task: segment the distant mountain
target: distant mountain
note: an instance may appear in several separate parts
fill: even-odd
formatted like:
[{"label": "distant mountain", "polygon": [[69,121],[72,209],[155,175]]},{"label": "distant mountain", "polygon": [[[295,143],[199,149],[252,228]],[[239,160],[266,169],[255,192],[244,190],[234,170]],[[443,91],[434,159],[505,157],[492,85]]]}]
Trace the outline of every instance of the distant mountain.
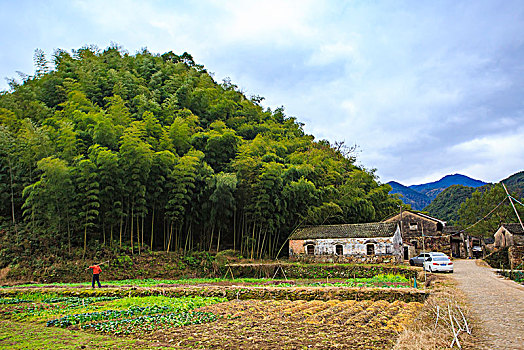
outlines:
[{"label": "distant mountain", "polygon": [[413,190],[410,188],[399,183],[394,181],[387,182],[392,188],[390,194],[401,194],[401,200],[406,204],[410,204],[413,209],[417,210],[421,210],[429,204],[430,204],[431,200],[428,196],[425,195]]},{"label": "distant mountain", "polygon": [[452,175],[447,175],[437,181],[423,184],[409,186],[409,188],[427,196],[432,200],[436,198],[438,194],[445,190],[447,188],[453,185],[459,185],[476,188],[484,185],[487,183],[482,181],[473,179],[467,176],[459,174],[454,174]]},{"label": "distant mountain", "polygon": [[516,193],[520,198],[524,198],[524,171],[520,171],[501,181],[502,182],[503,182],[511,193]]},{"label": "distant mountain", "polygon": [[458,211],[461,204],[471,197],[473,193],[477,190],[476,188],[459,185],[452,185],[437,195],[435,199],[423,210],[429,213],[428,214],[432,216],[448,222],[449,223],[453,221],[458,221]]}]

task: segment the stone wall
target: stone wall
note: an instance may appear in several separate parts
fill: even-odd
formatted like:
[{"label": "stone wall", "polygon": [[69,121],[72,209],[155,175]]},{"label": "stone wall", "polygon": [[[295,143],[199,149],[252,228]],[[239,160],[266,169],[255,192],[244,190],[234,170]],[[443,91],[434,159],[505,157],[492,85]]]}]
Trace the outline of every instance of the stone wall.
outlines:
[{"label": "stone wall", "polygon": [[524,269],[523,262],[524,264],[524,246],[510,246],[508,250],[508,256],[511,268],[514,269]]},{"label": "stone wall", "polygon": [[398,275],[411,279],[418,275],[422,268],[416,267],[387,264],[351,264],[347,263],[341,264],[334,264],[320,263],[314,260],[312,263],[298,262],[293,262],[290,258],[290,262],[285,262],[258,264],[230,264],[223,268],[224,275],[230,268],[236,278],[284,278],[284,276],[291,279],[313,279],[336,278],[346,279],[351,278],[371,278],[378,275],[385,275],[389,274]]},{"label": "stone wall", "polygon": [[423,247],[425,248],[424,250],[428,252],[430,251],[439,252],[445,253],[446,255],[451,256],[451,252],[450,237],[446,235],[446,236],[427,237],[421,238],[423,237],[412,237],[407,243],[412,244],[410,245],[416,246],[415,252],[418,256],[418,254],[423,251]]},{"label": "stone wall", "polygon": [[387,222],[391,222],[398,221],[401,225],[402,239],[404,243],[409,242],[412,237],[421,237],[423,231],[425,236],[430,236],[435,235],[439,232],[437,222],[434,221],[415,214],[408,211],[402,213],[402,220],[399,214],[384,221]]},{"label": "stone wall", "polygon": [[[417,302],[424,303],[429,295],[428,291],[411,288],[367,288],[329,287],[321,288],[301,287],[285,288],[281,287],[209,286],[206,287],[174,287],[168,288],[108,289],[82,289],[78,290],[58,289],[52,290],[50,294],[48,289],[32,289],[30,292],[56,295],[64,297],[99,297],[103,296],[122,297],[166,296],[175,298],[191,296],[214,297],[225,298],[229,300],[310,300],[371,300],[375,301],[382,300],[393,302],[400,300],[406,302]],[[23,289],[12,290],[0,290],[0,297],[21,297],[28,291]]]}]

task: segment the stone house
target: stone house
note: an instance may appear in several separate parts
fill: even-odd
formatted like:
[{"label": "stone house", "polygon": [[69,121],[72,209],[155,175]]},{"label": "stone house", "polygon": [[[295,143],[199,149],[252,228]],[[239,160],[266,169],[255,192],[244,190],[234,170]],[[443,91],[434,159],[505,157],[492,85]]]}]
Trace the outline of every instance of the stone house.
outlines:
[{"label": "stone house", "polygon": [[316,261],[335,262],[364,262],[368,263],[389,262],[397,262],[401,260],[401,253],[402,239],[399,226],[396,222],[390,223],[376,223],[329,225],[310,226],[296,230],[289,239],[289,258],[311,259]]},{"label": "stone house", "polygon": [[501,225],[494,235],[495,240],[494,245],[495,249],[508,248],[508,256],[511,267],[523,269],[522,265],[524,261],[524,230],[520,223],[507,223]]},{"label": "stone house", "polygon": [[408,211],[402,211],[402,212],[388,218],[382,222],[399,222],[403,242],[402,253],[402,257],[406,261],[424,251],[436,251],[444,253],[451,257],[451,242],[449,233],[443,233],[446,222],[428,215],[416,212]]}]

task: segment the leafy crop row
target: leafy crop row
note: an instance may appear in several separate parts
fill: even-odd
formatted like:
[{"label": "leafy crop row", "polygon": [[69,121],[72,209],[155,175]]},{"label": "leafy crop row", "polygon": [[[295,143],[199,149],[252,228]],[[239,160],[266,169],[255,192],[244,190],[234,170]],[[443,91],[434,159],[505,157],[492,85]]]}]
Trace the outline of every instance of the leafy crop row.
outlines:
[{"label": "leafy crop row", "polygon": [[0,305],[16,304],[32,302],[29,300],[22,299],[16,298],[0,298]]},{"label": "leafy crop row", "polygon": [[115,334],[126,334],[149,331],[166,326],[178,326],[210,322],[218,318],[211,312],[195,312],[189,311],[197,308],[226,301],[226,299],[220,298],[188,297],[172,298],[157,296],[138,298],[131,297],[113,301],[100,307],[101,308],[109,307],[111,309],[90,312],[71,314],[55,319],[49,320],[45,325],[64,328],[75,325],[79,325],[84,329],[92,329],[96,331]]},{"label": "leafy crop row", "polygon": [[184,311],[184,312],[153,315],[146,315],[128,319],[122,319],[105,322],[91,323],[82,325],[82,329],[86,329],[91,328],[99,332],[110,333],[117,335],[122,334],[127,334],[139,332],[149,332],[161,327],[164,327],[168,325],[177,327],[178,326],[211,322],[216,320],[217,316],[210,312],[190,312]]},{"label": "leafy crop row", "polygon": [[104,311],[69,315],[56,319],[48,321],[46,326],[55,326],[64,328],[73,325],[93,321],[117,319],[123,317],[130,317],[148,314],[146,315],[161,313],[170,311],[170,308],[165,306],[155,306],[149,307],[133,307],[127,310],[108,310]]}]

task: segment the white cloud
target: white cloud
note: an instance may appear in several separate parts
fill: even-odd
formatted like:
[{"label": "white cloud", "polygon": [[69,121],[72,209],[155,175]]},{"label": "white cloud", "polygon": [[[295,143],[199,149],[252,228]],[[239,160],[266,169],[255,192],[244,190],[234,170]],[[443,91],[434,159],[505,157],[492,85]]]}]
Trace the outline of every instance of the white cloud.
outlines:
[{"label": "white cloud", "polygon": [[316,49],[306,62],[306,65],[315,66],[319,66],[331,64],[335,63],[338,61],[356,61],[360,59],[358,52],[354,45],[350,43],[336,42],[322,45]]},{"label": "white cloud", "polygon": [[[56,1],[26,5],[22,2],[1,6],[0,25],[6,38],[0,59],[1,76],[13,76],[16,70],[32,73],[32,53],[37,46],[50,54],[54,48],[70,49],[93,43],[103,48],[113,40],[132,53],[144,46],[157,53],[169,51],[190,53],[220,80],[227,76],[248,93],[266,96],[265,105],[273,108],[284,105],[288,114],[306,123],[305,129],[319,139],[344,140],[349,144],[357,143],[363,151],[358,155],[363,165],[370,168],[376,167],[383,180],[416,181],[456,172],[465,172],[484,180],[495,180],[502,172],[522,169],[523,157],[508,150],[509,144],[519,144],[520,126],[524,124],[524,109],[520,103],[524,90],[523,67],[524,49],[524,5],[519,1],[499,4],[484,1],[427,3],[421,2],[398,3],[329,1],[218,1],[189,2],[76,0],[71,2]],[[13,14],[23,12],[24,19]]]},{"label": "white cloud", "polygon": [[248,42],[255,44],[265,44],[270,43],[278,45],[289,45],[298,40],[304,40],[314,35],[314,29],[309,25],[309,21],[319,7],[316,2],[309,0],[284,1],[280,0],[270,0],[266,1],[214,1],[215,5],[225,10],[225,16],[219,19],[217,29],[221,38],[229,43]]}]

